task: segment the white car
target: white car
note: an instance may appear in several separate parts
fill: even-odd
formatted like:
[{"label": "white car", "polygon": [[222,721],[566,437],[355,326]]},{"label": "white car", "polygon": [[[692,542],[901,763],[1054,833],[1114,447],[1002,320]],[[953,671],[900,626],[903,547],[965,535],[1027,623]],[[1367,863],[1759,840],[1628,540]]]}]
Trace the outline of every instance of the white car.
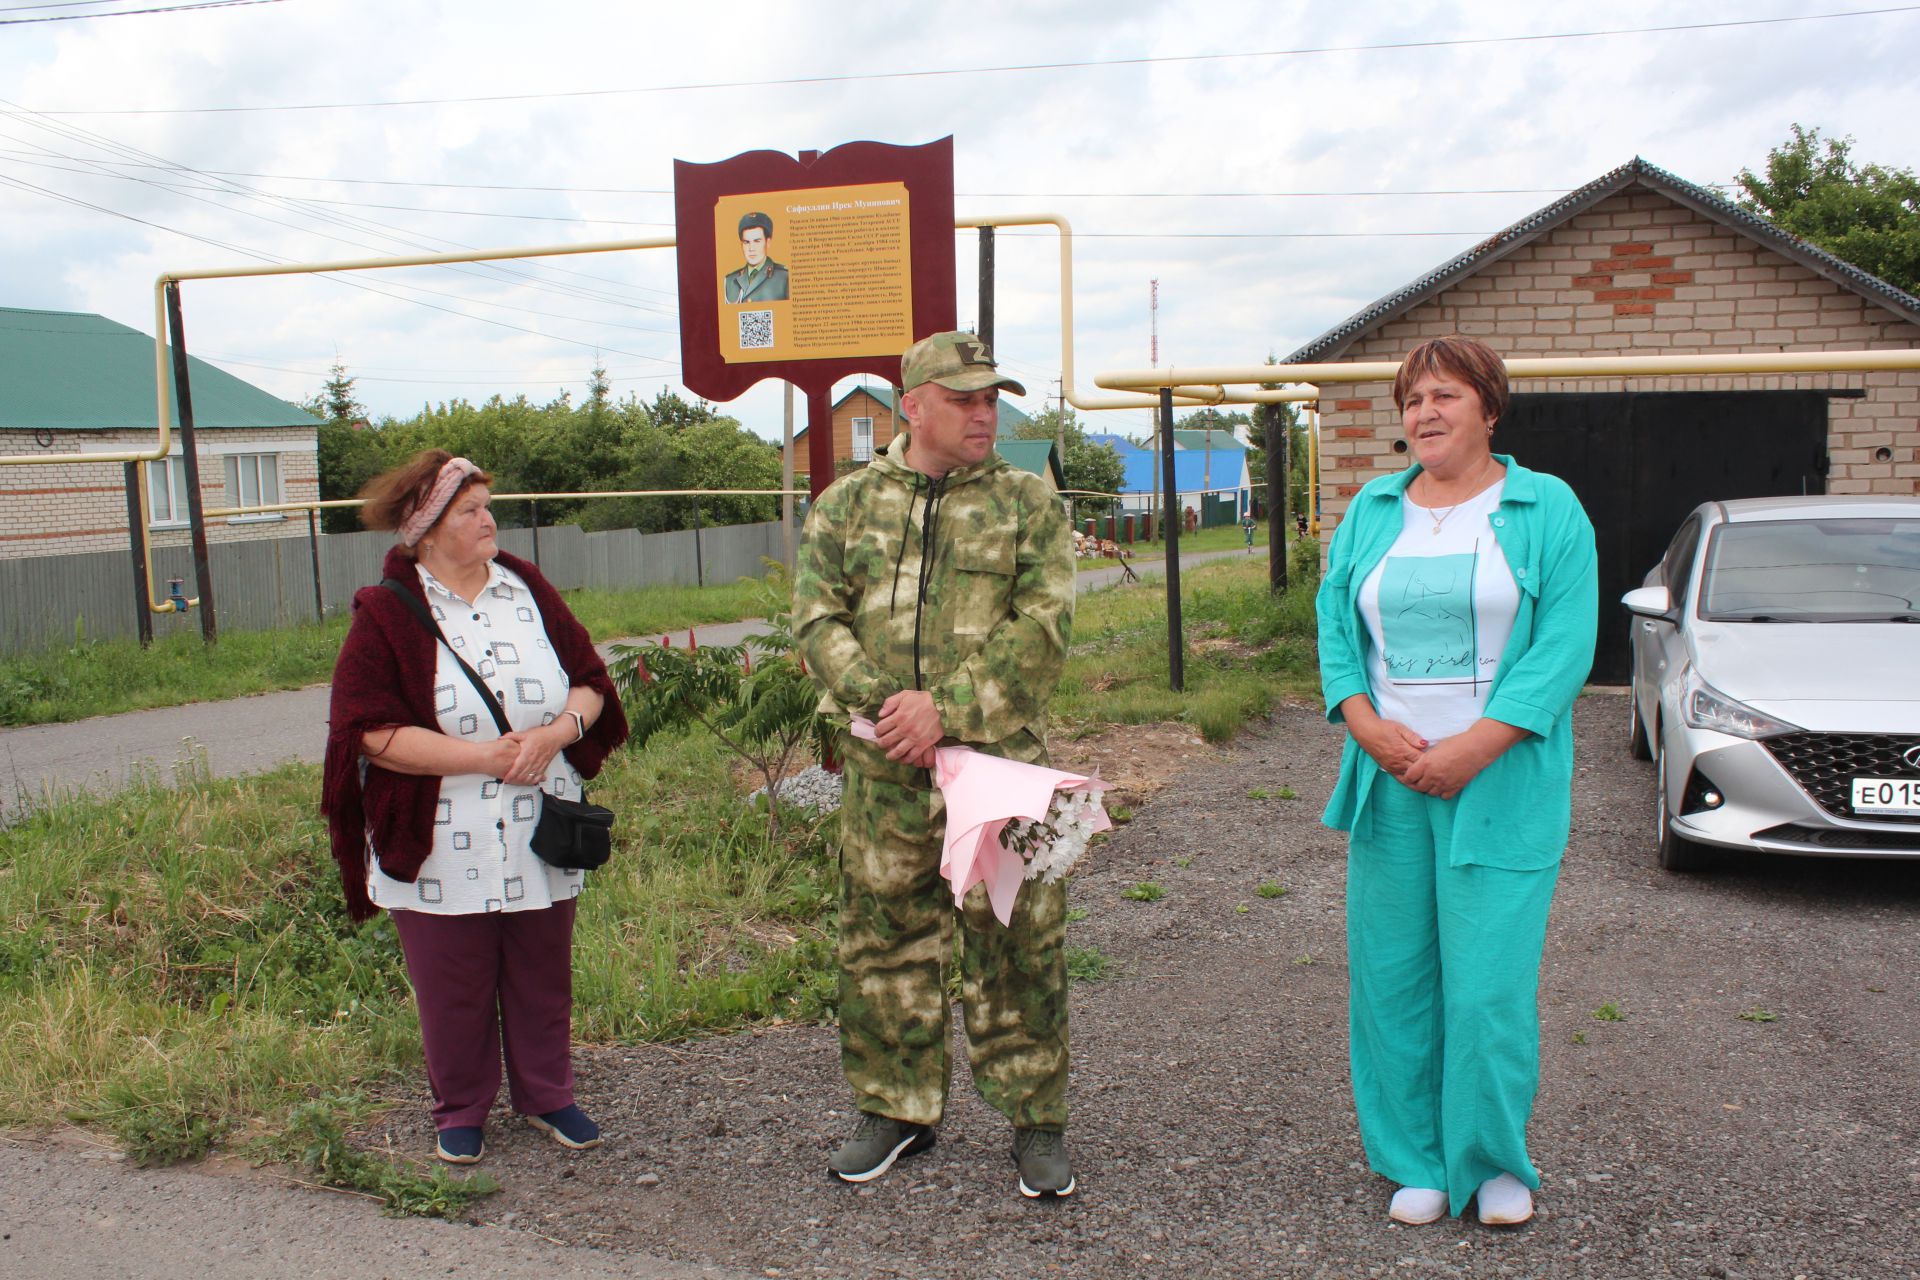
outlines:
[{"label": "white car", "polygon": [[1772,853],[1845,857],[1920,857],[1920,497],[1800,497],[1703,503],[1683,522],[1660,563],[1622,601],[1632,615],[1630,746],[1637,758],[1657,761],[1659,863],[1670,871],[1698,869],[1709,861],[1705,846]]}]

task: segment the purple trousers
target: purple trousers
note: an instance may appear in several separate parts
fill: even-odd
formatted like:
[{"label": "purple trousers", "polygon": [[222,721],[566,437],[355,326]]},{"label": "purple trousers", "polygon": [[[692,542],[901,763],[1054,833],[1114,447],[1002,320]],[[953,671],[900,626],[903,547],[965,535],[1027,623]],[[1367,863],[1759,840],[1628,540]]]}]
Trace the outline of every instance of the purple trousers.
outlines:
[{"label": "purple trousers", "polygon": [[407,910],[393,912],[419,1014],[436,1129],[483,1126],[499,1089],[503,1041],[511,1106],[522,1114],[546,1114],[574,1102],[574,1076],[570,1057],[571,949],[576,903],[570,899],[540,910],[443,915]]}]

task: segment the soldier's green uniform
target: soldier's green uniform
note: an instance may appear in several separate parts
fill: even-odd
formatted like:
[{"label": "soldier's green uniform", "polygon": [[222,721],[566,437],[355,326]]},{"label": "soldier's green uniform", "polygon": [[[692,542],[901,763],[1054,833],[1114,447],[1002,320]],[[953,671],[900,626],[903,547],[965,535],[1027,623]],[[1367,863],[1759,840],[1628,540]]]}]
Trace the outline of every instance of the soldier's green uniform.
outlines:
[{"label": "soldier's green uniform", "polygon": [[[1010,467],[997,453],[935,481],[905,465],[911,436],[902,434],[867,467],[828,487],[808,515],[795,581],[794,626],[801,653],[823,690],[822,709],[843,721],[851,713],[877,720],[888,696],[918,687],[932,694],[949,740],[1023,762],[1044,763],[1047,704],[1061,672],[1070,635],[1075,583],[1068,525],[1058,499],[1040,478]],[[950,887],[938,872],[944,825],[943,801],[927,770],[888,761],[882,748],[842,733],[836,739],[846,781],[841,815],[840,1020],[843,1067],[862,1111],[917,1124],[936,1125],[943,1113],[949,1077],[947,973],[955,914]],[[982,886],[973,888],[959,913],[964,940],[961,993],[973,1076],[984,1097],[1022,1129],[1064,1130],[1068,1058],[1063,885],[1031,881],[1020,892],[1009,928],[994,919]]]}]

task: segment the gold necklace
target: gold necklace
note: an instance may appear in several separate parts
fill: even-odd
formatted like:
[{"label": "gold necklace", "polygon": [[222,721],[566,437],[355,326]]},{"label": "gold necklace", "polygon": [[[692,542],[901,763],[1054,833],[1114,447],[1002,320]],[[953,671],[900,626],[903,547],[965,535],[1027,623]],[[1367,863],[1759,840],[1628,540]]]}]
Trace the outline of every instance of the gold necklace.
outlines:
[{"label": "gold necklace", "polygon": [[[1433,522],[1430,533],[1436,537],[1441,533],[1443,524],[1459,506],[1479,492],[1476,490],[1446,509],[1445,514],[1436,514],[1432,508],[1418,503]],[[1482,467],[1475,475],[1474,484],[1485,473],[1488,464],[1484,463]],[[1492,463],[1490,457],[1487,463]]]}]

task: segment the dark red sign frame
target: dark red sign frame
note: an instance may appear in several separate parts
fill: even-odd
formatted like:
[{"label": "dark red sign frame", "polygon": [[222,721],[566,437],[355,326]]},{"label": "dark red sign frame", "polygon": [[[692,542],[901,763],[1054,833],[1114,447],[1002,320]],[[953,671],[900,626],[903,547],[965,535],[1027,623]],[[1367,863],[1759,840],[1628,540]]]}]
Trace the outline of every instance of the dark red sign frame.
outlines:
[{"label": "dark red sign frame", "polygon": [[899,385],[899,355],[733,363],[722,358],[719,339],[719,299],[713,280],[717,249],[712,211],[720,196],[900,181],[908,188],[912,331],[916,338],[956,327],[953,144],[951,135],[923,145],[905,146],[869,141],[846,143],[824,153],[802,152],[798,158],[777,151],[754,151],[708,165],[675,160],[676,265],[679,284],[682,383],[696,394],[718,402],[730,401],[764,378],[789,380],[807,395],[812,492],[817,495],[834,476],[828,399],[834,384],[857,373],[870,373]]}]

